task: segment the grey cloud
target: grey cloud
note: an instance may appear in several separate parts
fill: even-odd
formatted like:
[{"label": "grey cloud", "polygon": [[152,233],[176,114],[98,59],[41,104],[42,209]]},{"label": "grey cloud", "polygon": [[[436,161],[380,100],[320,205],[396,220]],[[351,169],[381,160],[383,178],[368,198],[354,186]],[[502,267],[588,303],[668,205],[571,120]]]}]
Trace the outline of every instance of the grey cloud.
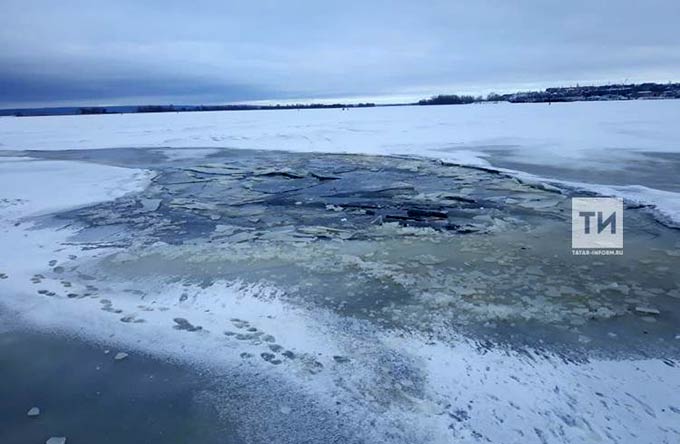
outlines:
[{"label": "grey cloud", "polygon": [[5,0],[0,18],[0,106],[78,103],[211,103],[248,100],[415,94],[425,95],[449,91],[486,91],[531,85],[543,86],[576,81],[677,80],[680,64],[680,34],[676,22],[680,14],[680,2],[673,0],[639,1],[498,1],[361,1],[321,2],[310,0],[288,1],[139,1],[121,0],[114,2]]}]

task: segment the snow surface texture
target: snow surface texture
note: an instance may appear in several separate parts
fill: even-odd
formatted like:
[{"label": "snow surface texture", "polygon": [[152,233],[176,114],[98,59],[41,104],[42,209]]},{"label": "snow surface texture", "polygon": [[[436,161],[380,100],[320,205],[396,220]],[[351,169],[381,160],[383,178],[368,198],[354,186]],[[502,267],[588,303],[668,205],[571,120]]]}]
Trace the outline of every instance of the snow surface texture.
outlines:
[{"label": "snow surface texture", "polygon": [[[507,104],[460,106],[397,107],[336,110],[243,111],[15,118],[11,117],[0,118],[0,149],[13,150],[37,149],[41,150],[128,147],[166,147],[203,148],[218,147],[323,152],[336,152],[430,156],[464,164],[486,165],[485,156],[501,151],[505,159],[538,166],[559,167],[566,165],[602,171],[625,170],[644,153],[680,153],[680,101],[635,101],[552,104]],[[675,193],[659,193],[638,177],[623,185],[640,186],[632,190],[612,187],[598,191],[637,199],[656,206],[664,216],[680,223],[679,194]],[[205,150],[190,150],[184,155],[199,157],[210,152]],[[178,156],[177,151],[169,151],[169,155]]]},{"label": "snow surface texture", "polygon": [[[71,230],[30,229],[14,224],[27,214],[39,214],[111,199],[146,186],[148,172],[92,165],[86,163],[12,160],[15,171],[6,164],[1,165],[11,176],[11,187],[2,187],[8,208],[27,209],[0,213],[0,249],[21,252],[22,261],[6,253],[1,257],[0,269],[9,276],[2,283],[8,307],[38,325],[122,345],[129,351],[140,350],[209,366],[238,367],[248,355],[255,371],[265,372],[299,392],[306,393],[343,417],[345,423],[364,433],[366,442],[443,442],[554,443],[630,442],[655,444],[676,442],[680,436],[677,396],[680,387],[676,369],[657,360],[595,361],[583,364],[566,363],[553,357],[491,349],[481,349],[461,337],[455,346],[433,343],[417,334],[376,329],[366,322],[346,320],[323,310],[307,310],[286,306],[274,288],[218,284],[206,288],[180,285],[151,288],[143,306],[122,287],[104,299],[74,299],[38,297],[26,282],[32,273],[44,272],[44,264],[92,260],[111,253],[68,245]],[[295,353],[296,358],[276,366],[260,358],[270,343],[269,339]],[[274,408],[294,422],[305,416],[305,410],[281,393]],[[261,427],[273,417],[266,404],[246,418]],[[242,335],[254,328],[265,335],[258,341],[224,335],[225,328]],[[125,323],[101,309],[103,305],[111,310],[138,314]],[[49,291],[61,283],[33,275]],[[67,199],[55,201],[61,191],[84,189]],[[190,299],[182,302],[181,293],[191,293]],[[283,433],[276,438],[285,443]]]},{"label": "snow surface texture", "polygon": [[35,216],[116,199],[130,192],[144,189],[148,184],[152,174],[147,171],[138,171],[130,169],[66,161],[39,161],[29,158],[0,158],[0,207],[5,218],[9,213],[14,217]]},{"label": "snow surface texture", "polygon": [[[115,199],[131,192],[142,190],[148,186],[152,173],[147,171],[67,161],[38,161],[26,158],[0,158],[0,252],[0,268],[8,276],[5,288],[25,295],[27,288],[25,282],[55,255],[55,250],[75,232],[67,229],[57,231],[49,229],[34,229],[34,223],[25,218],[79,207]],[[68,255],[64,249],[56,255],[65,259]]]}]

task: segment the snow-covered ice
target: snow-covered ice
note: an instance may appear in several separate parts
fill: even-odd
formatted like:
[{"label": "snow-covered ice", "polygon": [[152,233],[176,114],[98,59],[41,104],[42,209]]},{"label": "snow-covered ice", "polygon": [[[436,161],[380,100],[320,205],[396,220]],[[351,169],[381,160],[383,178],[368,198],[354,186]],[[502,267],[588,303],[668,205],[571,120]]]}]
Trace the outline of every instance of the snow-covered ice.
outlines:
[{"label": "snow-covered ice", "polygon": [[484,152],[494,148],[512,148],[512,157],[537,164],[558,164],[570,159],[596,163],[601,167],[616,168],[614,160],[639,152],[678,152],[677,141],[680,137],[680,128],[675,124],[680,118],[680,101],[663,101],[558,103],[554,104],[501,104],[458,106],[415,106],[374,108],[267,111],[246,111],[31,117],[27,118],[0,117],[0,141],[2,149],[15,150],[35,149],[40,150],[87,149],[125,147],[175,147],[198,148],[219,147],[319,152],[348,152],[353,153],[431,155],[442,157],[460,150]]},{"label": "snow-covered ice", "polygon": [[[540,177],[555,179],[548,168],[557,167],[573,170],[562,179],[596,185],[640,186],[635,191],[635,197],[655,205],[668,217],[680,222],[677,204],[680,197],[675,178],[666,179],[675,189],[657,189],[655,163],[647,175],[626,174],[630,167],[650,160],[650,155],[671,155],[663,160],[680,168],[680,126],[680,101],[644,101],[588,102],[544,104],[506,104],[455,106],[419,106],[375,108],[268,111],[246,111],[35,117],[26,118],[0,117],[0,150],[53,150],[127,147],[192,148],[187,151],[165,151],[174,156],[198,156],[210,153],[209,147],[299,151],[304,152],[332,152],[429,156],[465,164],[483,165],[494,164],[497,156],[503,160],[536,167]],[[618,174],[624,183],[609,183],[608,175]],[[618,188],[610,187],[605,191],[619,193]],[[589,171],[588,180],[583,180],[583,171]]]},{"label": "snow-covered ice", "polygon": [[[672,266],[679,262],[677,232],[650,223],[644,213],[627,209],[630,243],[623,259],[582,262],[562,253],[560,241],[568,245],[567,191],[535,184],[535,175],[519,174],[520,180],[484,171],[404,158],[295,156],[270,150],[396,154],[442,158],[455,163],[486,165],[502,149],[518,162],[550,166],[568,162],[603,170],[622,167],[642,153],[677,154],[676,101],[526,106],[406,107],[377,109],[165,114],[0,119],[0,148],[15,157],[0,158],[0,266],[3,309],[30,325],[105,343],[111,350],[154,354],[206,368],[238,373],[257,399],[277,399],[243,415],[244,427],[263,428],[277,414],[289,422],[309,420],[290,393],[303,393],[337,416],[365,442],[626,443],[675,443],[680,437],[680,380],[674,339],[678,288]],[[598,185],[634,201],[650,198],[672,218],[676,192],[634,185]],[[633,313],[637,306],[653,306],[659,313],[653,323]],[[242,374],[265,375],[275,384],[263,388]],[[492,344],[482,329],[497,330],[508,342]],[[296,440],[269,428],[270,438]],[[262,149],[266,152],[222,150],[227,147]]]},{"label": "snow-covered ice", "polygon": [[47,161],[28,158],[0,158],[0,207],[5,218],[10,214],[14,217],[35,216],[97,203],[117,198],[127,193],[145,188],[148,184],[152,174],[147,171],[137,171],[130,169],[79,162],[61,161]]}]

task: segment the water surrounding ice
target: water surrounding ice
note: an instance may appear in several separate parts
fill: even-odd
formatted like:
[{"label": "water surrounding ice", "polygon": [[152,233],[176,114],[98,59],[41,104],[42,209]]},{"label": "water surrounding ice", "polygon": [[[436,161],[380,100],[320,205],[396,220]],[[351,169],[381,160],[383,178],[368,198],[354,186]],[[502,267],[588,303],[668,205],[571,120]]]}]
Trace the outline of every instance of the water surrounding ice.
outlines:
[{"label": "water surrounding ice", "polygon": [[[61,203],[57,213],[47,214],[38,207],[52,205],[49,186],[6,204],[6,209],[29,207],[31,211],[3,211],[0,247],[25,259],[5,255],[0,263],[3,308],[30,324],[178,360],[232,375],[233,383],[247,394],[237,399],[216,395],[215,402],[238,418],[236,429],[251,442],[303,442],[305,430],[346,442],[555,442],[670,443],[679,438],[680,335],[680,232],[653,219],[642,206],[630,205],[625,212],[624,256],[588,257],[570,255],[570,197],[582,193],[481,168],[460,167],[429,159],[222,149],[191,155],[173,155],[170,149],[117,149],[31,152],[42,169],[23,169],[12,178],[14,186],[56,176],[61,187],[92,185],[89,194]],[[83,171],[85,176],[69,177],[70,168]]]}]

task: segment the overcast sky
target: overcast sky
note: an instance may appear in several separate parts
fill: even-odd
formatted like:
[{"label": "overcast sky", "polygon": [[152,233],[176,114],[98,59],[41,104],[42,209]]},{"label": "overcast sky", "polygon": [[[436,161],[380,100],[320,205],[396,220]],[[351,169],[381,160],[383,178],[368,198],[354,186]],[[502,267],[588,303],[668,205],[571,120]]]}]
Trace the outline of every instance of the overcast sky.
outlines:
[{"label": "overcast sky", "polygon": [[355,1],[175,0],[141,1],[3,0],[0,9],[0,107],[74,104],[215,103],[295,99],[417,97],[443,92],[486,93],[578,83],[680,80],[680,0],[585,0]]}]

